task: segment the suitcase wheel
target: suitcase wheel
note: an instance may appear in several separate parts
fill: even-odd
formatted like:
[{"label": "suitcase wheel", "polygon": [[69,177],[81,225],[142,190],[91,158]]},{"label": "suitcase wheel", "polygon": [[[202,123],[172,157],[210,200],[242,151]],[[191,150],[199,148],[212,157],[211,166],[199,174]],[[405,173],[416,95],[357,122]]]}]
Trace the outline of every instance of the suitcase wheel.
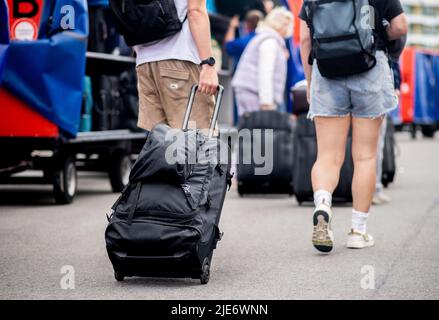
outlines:
[{"label": "suitcase wheel", "polygon": [[206,284],[209,282],[210,276],[210,265],[209,258],[206,257],[203,262],[201,269],[200,280],[201,284]]},{"label": "suitcase wheel", "polygon": [[124,281],[125,276],[120,272],[119,271],[115,271],[114,274],[115,279],[120,282],[120,281]]},{"label": "suitcase wheel", "polygon": [[246,191],[243,185],[242,186],[242,181],[241,183],[239,182],[238,181],[237,191],[239,196],[242,197],[243,197]]},{"label": "suitcase wheel", "polygon": [[301,205],[302,207],[303,202],[305,202],[307,200],[306,197],[303,197],[297,194],[296,195],[296,199],[300,207]]}]

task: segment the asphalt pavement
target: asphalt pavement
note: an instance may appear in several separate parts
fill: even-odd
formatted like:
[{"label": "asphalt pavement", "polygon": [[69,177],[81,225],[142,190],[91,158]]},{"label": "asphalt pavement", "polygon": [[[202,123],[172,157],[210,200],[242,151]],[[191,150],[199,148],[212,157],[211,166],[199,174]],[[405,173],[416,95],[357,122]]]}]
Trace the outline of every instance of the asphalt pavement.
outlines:
[{"label": "asphalt pavement", "polygon": [[[211,279],[208,285],[200,285],[199,280],[183,279],[158,279],[130,278],[120,283],[115,281],[111,264],[105,251],[104,232],[107,222],[105,215],[118,195],[111,193],[108,178],[98,175],[80,175],[78,194],[73,205],[59,206],[54,204],[49,186],[0,186],[0,299],[439,299],[439,139],[427,140],[423,139],[411,140],[406,132],[397,136],[399,153],[396,182],[386,191],[392,198],[392,204],[372,207],[368,230],[375,236],[376,247],[362,250],[345,249],[346,236],[350,226],[351,210],[349,206],[335,207],[333,225],[336,240],[334,251],[329,255],[319,255],[311,245],[311,206],[299,206],[293,198],[282,196],[251,196],[240,198],[235,189],[231,190],[226,199],[220,227],[225,234],[214,254]],[[66,289],[66,274],[70,280]]]}]

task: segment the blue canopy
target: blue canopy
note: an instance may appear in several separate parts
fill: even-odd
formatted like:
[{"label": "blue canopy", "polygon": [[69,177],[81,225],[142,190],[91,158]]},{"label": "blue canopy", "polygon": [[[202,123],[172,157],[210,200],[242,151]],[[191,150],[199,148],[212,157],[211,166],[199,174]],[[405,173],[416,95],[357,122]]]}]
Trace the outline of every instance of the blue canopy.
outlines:
[{"label": "blue canopy", "polygon": [[[9,48],[9,52],[3,75],[3,85],[45,117],[56,124],[66,135],[75,136],[78,130],[79,126],[82,98],[83,80],[85,73],[86,52],[88,29],[88,16],[86,0],[54,0],[56,5],[52,8],[51,1],[45,1],[38,40],[34,41],[12,41]],[[65,12],[66,6],[72,6],[74,14],[74,30],[65,30],[61,28],[63,20],[67,17]],[[53,22],[50,26],[47,22],[52,14],[53,10]]]}]

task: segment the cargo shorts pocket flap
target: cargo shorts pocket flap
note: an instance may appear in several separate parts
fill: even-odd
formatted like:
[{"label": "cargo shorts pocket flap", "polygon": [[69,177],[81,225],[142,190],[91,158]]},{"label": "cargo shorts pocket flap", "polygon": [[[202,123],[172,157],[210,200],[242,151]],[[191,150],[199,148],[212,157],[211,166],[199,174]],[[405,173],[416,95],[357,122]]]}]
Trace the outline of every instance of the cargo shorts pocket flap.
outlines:
[{"label": "cargo shorts pocket flap", "polygon": [[180,70],[173,70],[160,68],[160,74],[163,78],[164,77],[181,80],[188,80],[189,78],[189,73],[188,71]]}]

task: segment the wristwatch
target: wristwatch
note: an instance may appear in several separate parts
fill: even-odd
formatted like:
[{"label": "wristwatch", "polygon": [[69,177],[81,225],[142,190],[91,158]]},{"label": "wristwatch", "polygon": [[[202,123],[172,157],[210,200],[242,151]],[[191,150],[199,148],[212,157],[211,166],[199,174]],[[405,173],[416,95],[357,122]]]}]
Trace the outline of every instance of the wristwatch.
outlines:
[{"label": "wristwatch", "polygon": [[210,57],[206,59],[201,61],[200,66],[202,66],[206,64],[210,66],[214,66],[216,62],[215,58],[214,57]]}]

